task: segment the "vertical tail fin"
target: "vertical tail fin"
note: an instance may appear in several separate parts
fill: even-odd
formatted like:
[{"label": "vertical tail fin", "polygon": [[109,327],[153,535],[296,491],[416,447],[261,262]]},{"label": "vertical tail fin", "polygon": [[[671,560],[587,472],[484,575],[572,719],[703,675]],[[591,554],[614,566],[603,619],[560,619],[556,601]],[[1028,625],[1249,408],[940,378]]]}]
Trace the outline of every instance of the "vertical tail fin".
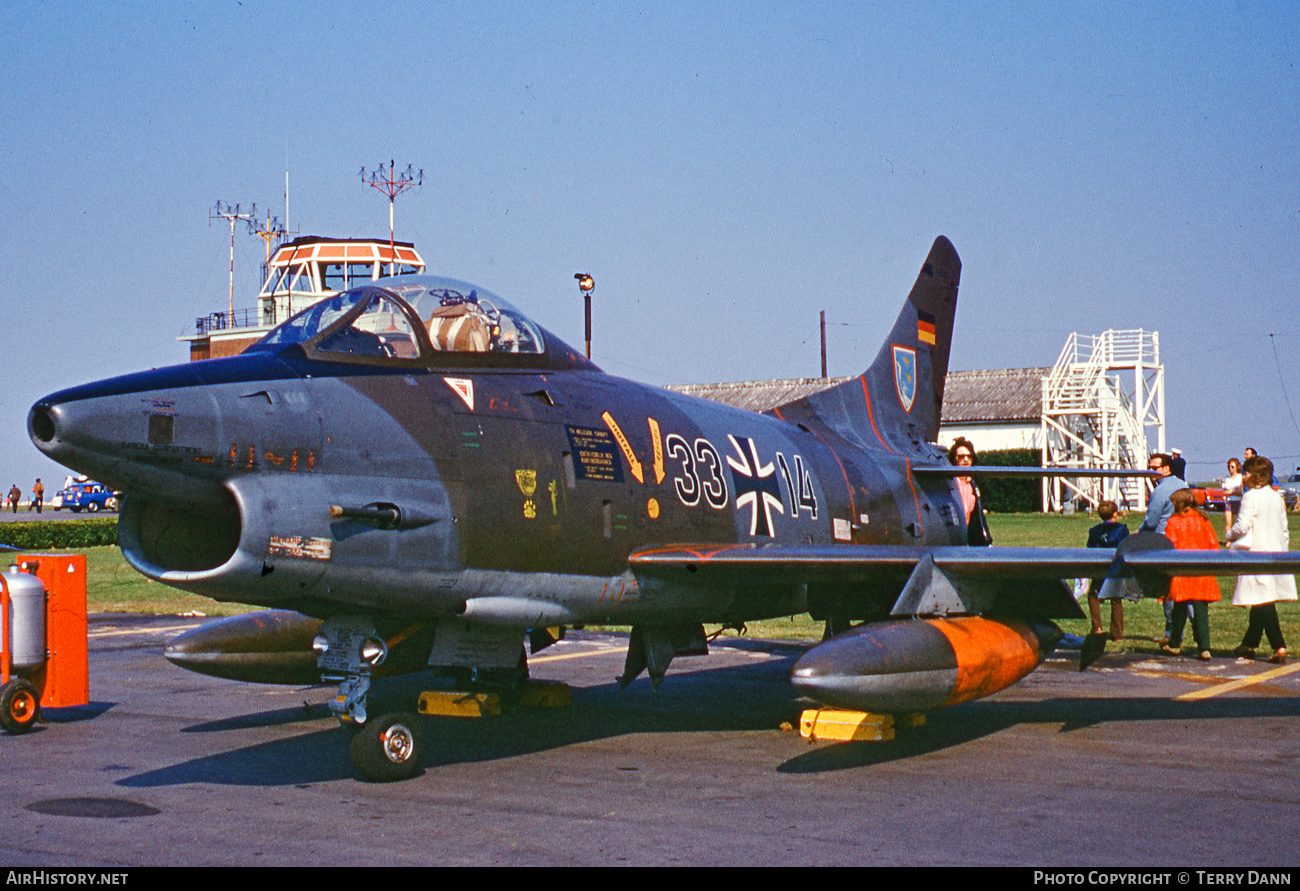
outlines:
[{"label": "vertical tail fin", "polygon": [[856,379],[774,410],[778,415],[794,422],[810,412],[822,423],[849,439],[869,448],[886,448],[892,451],[912,451],[915,443],[934,442],[937,438],[953,329],[961,264],[952,243],[941,235],[934,243],[893,328],[871,366]]}]

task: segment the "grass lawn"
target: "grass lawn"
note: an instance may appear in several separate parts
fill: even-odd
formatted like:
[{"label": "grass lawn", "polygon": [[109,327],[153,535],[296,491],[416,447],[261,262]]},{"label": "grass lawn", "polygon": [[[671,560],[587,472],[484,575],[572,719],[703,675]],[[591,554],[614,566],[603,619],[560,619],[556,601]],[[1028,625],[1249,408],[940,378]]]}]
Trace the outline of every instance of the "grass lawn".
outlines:
[{"label": "grass lawn", "polygon": [[224,604],[205,597],[184,592],[145,578],[126,562],[119,547],[58,548],[57,553],[78,553],[87,555],[87,588],[88,608],[90,612],[120,612],[174,615],[190,613],[212,616],[232,615],[249,611],[254,608],[236,604]]},{"label": "grass lawn", "polygon": [[[189,594],[146,579],[128,565],[117,547],[96,547],[69,550],[88,555],[88,599],[90,612],[130,612],[160,614],[198,613],[211,616],[233,615],[253,608],[222,603],[197,595]],[[996,546],[1072,547],[1085,545],[1089,528],[1098,521],[1093,515],[989,514],[989,522]],[[1164,635],[1164,611],[1160,602],[1144,600],[1136,604],[1126,603],[1125,633],[1132,638],[1109,646],[1110,650],[1157,651],[1150,639]],[[1211,641],[1215,650],[1228,652],[1239,643],[1247,622],[1247,610],[1230,606],[1233,579],[1220,579],[1223,600],[1210,606]],[[747,635],[756,637],[813,640],[822,638],[823,625],[804,615],[747,624]],[[1279,614],[1287,641],[1300,642],[1300,603],[1279,604]],[[1080,635],[1088,633],[1087,619],[1060,621],[1063,630]],[[1300,512],[1289,516],[1293,543],[1300,544]],[[1211,514],[1211,520],[1222,539],[1223,515]],[[1125,519],[1133,530],[1141,520],[1137,514]],[[1109,625],[1109,607],[1103,605],[1103,625]],[[1188,647],[1192,646],[1190,622],[1184,634]]]},{"label": "grass lawn", "polygon": [[[1099,521],[1095,514],[1047,515],[1036,513],[988,514],[989,525],[996,546],[1079,547],[1086,545],[1088,529]],[[1165,620],[1162,604],[1154,599],[1125,604],[1125,641],[1108,644],[1108,650],[1114,652],[1158,652],[1158,646],[1150,640],[1163,636]],[[1210,628],[1212,649],[1228,653],[1240,643],[1247,624],[1247,609],[1230,606],[1235,579],[1221,578],[1219,582],[1223,600],[1210,606]],[[805,616],[747,624],[750,636],[820,639],[824,630],[821,624]],[[1300,602],[1278,604],[1278,612],[1285,638],[1293,646],[1300,646]],[[1086,619],[1064,620],[1057,623],[1067,633],[1086,635],[1090,624]],[[1300,512],[1288,514],[1293,547],[1300,547]],[[1212,512],[1209,516],[1222,542],[1224,531],[1223,514]],[[1141,514],[1132,514],[1123,518],[1132,532],[1142,520]],[[1190,652],[1194,645],[1190,620],[1184,630],[1184,642]],[[1103,626],[1109,628],[1109,606],[1103,604],[1102,613]],[[1269,650],[1265,641],[1263,651]]]}]

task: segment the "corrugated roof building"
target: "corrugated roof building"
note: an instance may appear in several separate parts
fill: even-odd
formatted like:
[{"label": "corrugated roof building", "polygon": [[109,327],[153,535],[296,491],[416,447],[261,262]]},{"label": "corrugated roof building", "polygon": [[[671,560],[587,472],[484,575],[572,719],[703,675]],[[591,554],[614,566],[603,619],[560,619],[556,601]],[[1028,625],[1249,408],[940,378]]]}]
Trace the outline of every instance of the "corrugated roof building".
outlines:
[{"label": "corrugated roof building", "polygon": [[[968,438],[981,450],[1016,448],[1041,448],[1042,379],[1051,371],[1050,367],[949,372],[946,379],[940,436],[940,443],[948,444],[959,435]],[[851,379],[851,377],[756,381],[672,386],[667,389],[762,413],[784,403],[816,393]]]}]

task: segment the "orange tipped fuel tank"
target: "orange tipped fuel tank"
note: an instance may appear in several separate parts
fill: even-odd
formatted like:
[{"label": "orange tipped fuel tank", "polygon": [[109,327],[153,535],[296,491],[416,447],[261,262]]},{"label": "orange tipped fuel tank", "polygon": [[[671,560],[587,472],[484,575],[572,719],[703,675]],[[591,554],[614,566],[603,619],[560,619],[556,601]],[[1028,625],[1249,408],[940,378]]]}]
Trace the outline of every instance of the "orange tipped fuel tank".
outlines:
[{"label": "orange tipped fuel tank", "polygon": [[883,713],[925,711],[982,698],[1017,682],[1038,666],[1059,640],[1062,632],[1052,623],[1005,618],[961,617],[899,620],[862,625],[815,646],[797,661],[791,672],[791,681],[803,694],[833,707]]}]

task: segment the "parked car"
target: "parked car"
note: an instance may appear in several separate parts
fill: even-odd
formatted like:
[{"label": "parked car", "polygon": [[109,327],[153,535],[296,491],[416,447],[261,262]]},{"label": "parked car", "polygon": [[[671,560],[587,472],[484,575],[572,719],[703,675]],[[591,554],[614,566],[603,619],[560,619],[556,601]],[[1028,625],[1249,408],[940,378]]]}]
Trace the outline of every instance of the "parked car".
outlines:
[{"label": "parked car", "polygon": [[[1283,496],[1284,503],[1287,509],[1292,510],[1300,508],[1300,471],[1288,477],[1285,482],[1278,476],[1273,477],[1273,488]],[[1223,511],[1226,505],[1225,492],[1221,487],[1213,486],[1193,487],[1193,493],[1200,508],[1207,511]]]},{"label": "parked car", "polygon": [[74,483],[59,491],[52,500],[51,505],[54,510],[68,509],[75,513],[84,509],[92,513],[102,510],[118,510],[119,495],[103,485],[92,481]]},{"label": "parked car", "polygon": [[1193,493],[1200,508],[1207,511],[1225,511],[1226,499],[1225,491],[1222,487],[1212,486],[1193,487]]},{"label": "parked car", "polygon": [[1300,506],[1300,468],[1296,472],[1287,477],[1285,481],[1280,484],[1279,490],[1283,496],[1286,505],[1288,509],[1295,509]]}]

